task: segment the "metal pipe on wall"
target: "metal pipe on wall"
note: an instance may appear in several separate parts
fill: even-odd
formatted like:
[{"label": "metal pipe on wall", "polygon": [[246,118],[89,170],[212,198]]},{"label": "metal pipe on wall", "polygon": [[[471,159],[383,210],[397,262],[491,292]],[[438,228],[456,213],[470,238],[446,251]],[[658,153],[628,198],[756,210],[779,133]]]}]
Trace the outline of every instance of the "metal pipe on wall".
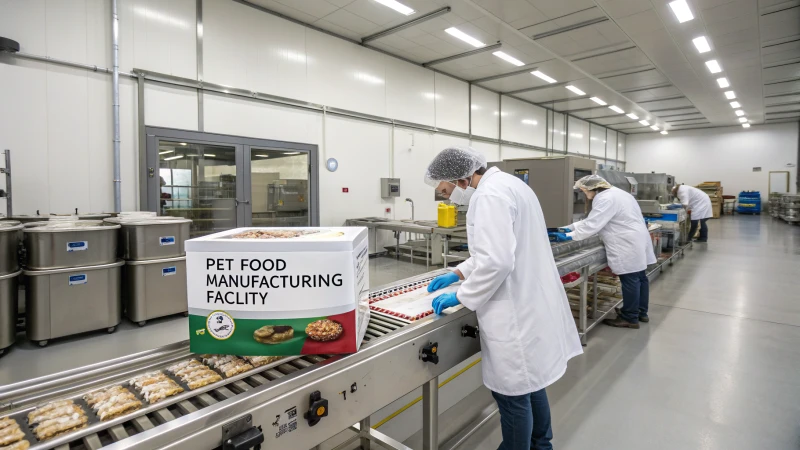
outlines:
[{"label": "metal pipe on wall", "polygon": [[121,212],[121,191],[120,156],[120,115],[119,92],[119,24],[117,8],[117,0],[111,0],[112,6],[112,59],[113,63],[112,74],[112,105],[113,127],[113,172],[114,194],[114,212]]}]

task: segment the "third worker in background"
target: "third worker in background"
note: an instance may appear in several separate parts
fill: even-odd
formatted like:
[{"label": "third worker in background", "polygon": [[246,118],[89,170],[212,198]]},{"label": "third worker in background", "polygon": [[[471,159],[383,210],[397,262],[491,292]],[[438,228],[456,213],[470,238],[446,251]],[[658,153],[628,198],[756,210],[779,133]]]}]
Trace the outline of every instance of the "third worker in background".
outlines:
[{"label": "third worker in background", "polygon": [[704,243],[708,241],[708,229],[706,223],[712,216],[712,206],[710,198],[706,193],[701,190],[691,186],[685,185],[676,185],[673,189],[672,194],[677,197],[691,215],[691,227],[688,238],[689,240],[693,239],[699,224],[700,230],[699,237],[694,241]]},{"label": "third worker in background", "polygon": [[582,240],[597,234],[602,238],[607,256],[608,264],[613,273],[619,276],[623,293],[623,307],[617,310],[617,318],[603,321],[609,326],[639,329],[639,322],[649,322],[648,312],[649,300],[649,282],[646,272],[647,265],[657,263],[650,235],[637,200],[630,194],[613,186],[599,175],[589,175],[577,181],[574,188],[581,190],[592,203],[592,208],[587,218],[567,226],[569,233],[554,233],[557,240]]}]

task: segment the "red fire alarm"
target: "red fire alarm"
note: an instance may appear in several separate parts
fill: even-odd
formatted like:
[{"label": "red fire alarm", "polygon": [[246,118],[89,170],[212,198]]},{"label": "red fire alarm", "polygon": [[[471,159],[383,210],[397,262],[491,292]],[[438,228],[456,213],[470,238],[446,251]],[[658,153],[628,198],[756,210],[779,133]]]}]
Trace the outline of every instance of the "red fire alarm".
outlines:
[{"label": "red fire alarm", "polygon": [[387,213],[391,213],[391,208],[387,207],[386,209],[385,207],[385,212]]},{"label": "red fire alarm", "polygon": [[343,193],[349,193],[349,188],[345,187],[343,187],[342,190]]}]

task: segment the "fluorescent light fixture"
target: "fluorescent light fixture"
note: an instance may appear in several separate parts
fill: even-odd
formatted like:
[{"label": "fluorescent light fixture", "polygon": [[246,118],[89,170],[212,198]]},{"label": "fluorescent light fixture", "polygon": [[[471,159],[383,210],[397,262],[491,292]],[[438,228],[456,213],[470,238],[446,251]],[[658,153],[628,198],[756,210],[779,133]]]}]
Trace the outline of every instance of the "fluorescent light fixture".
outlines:
[{"label": "fluorescent light fixture", "polygon": [[165,161],[169,161],[179,159],[184,157],[183,155],[180,155],[171,157],[167,158],[162,159]]},{"label": "fluorescent light fixture", "polygon": [[732,101],[734,102],[730,102],[730,106],[735,109],[737,109],[741,107],[741,104],[737,101]]},{"label": "fluorescent light fixture", "polygon": [[748,119],[745,117],[740,117],[739,120],[740,123],[744,123],[748,122]]},{"label": "fluorescent light fixture", "polygon": [[626,116],[634,120],[638,120],[639,118],[638,116],[633,113],[630,113]]},{"label": "fluorescent light fixture", "polygon": [[402,14],[407,16],[415,13],[415,10],[405,5],[394,0],[375,0],[375,1],[396,11]]},{"label": "fluorescent light fixture", "polygon": [[705,63],[709,70],[712,74],[721,72],[722,70],[719,64],[716,60],[710,60]]},{"label": "fluorescent light fixture", "polygon": [[530,125],[538,125],[538,122],[535,120],[528,119],[524,119],[521,121],[523,124]]},{"label": "fluorescent light fixture", "polygon": [[723,77],[721,78],[719,78],[716,80],[720,88],[726,88],[730,86],[729,82],[728,82],[727,78]]},{"label": "fluorescent light fixture", "polygon": [[477,48],[484,47],[485,45],[484,43],[454,27],[452,27],[445,30],[445,32]]},{"label": "fluorescent light fixture", "polygon": [[185,143],[181,142],[183,143],[178,144],[182,146],[186,146],[189,144]]},{"label": "fluorescent light fixture", "polygon": [[736,98],[734,91],[727,91],[723,94],[725,94],[726,98],[731,100]]},{"label": "fluorescent light fixture", "polygon": [[254,156],[258,157],[267,158],[270,156],[268,155],[262,154],[258,154]]},{"label": "fluorescent light fixture", "polygon": [[652,125],[650,128],[653,130],[658,131],[659,129],[660,128],[656,125]]},{"label": "fluorescent light fixture", "polygon": [[743,110],[736,110],[735,112],[736,116],[744,116],[744,114],[745,114]]},{"label": "fluorescent light fixture", "polygon": [[301,152],[286,152],[285,155],[296,155],[301,154]]},{"label": "fluorescent light fixture", "polygon": [[167,154],[172,153],[175,151],[174,149],[172,150],[167,150],[159,152],[159,155]]},{"label": "fluorescent light fixture", "polygon": [[607,105],[607,103],[597,97],[592,97],[589,99],[596,103],[603,106]]},{"label": "fluorescent light fixture", "polygon": [[686,1],[684,0],[675,0],[677,1],[672,1],[669,5],[679,22],[679,23],[683,23],[692,20],[694,17]]},{"label": "fluorescent light fixture", "polygon": [[526,64],[521,61],[501,51],[497,51],[492,53],[494,54],[492,55],[498,56],[497,57],[506,61],[516,66],[523,66]]},{"label": "fluorescent light fixture", "polygon": [[705,53],[709,51],[710,51],[710,46],[705,36],[701,36],[699,37],[692,40],[692,41],[700,54]]},{"label": "fluorescent light fixture", "polygon": [[614,105],[610,106],[609,105],[609,109],[618,113],[623,114],[624,112],[622,109]]},{"label": "fluorescent light fixture", "polygon": [[530,73],[534,74],[533,75],[549,83],[555,83],[558,82],[554,79],[545,74],[540,71],[537,70]]},{"label": "fluorescent light fixture", "polygon": [[216,157],[216,155],[215,154],[205,153],[204,153],[203,157]]},{"label": "fluorescent light fixture", "polygon": [[662,130],[660,133],[660,134],[665,135],[669,134],[668,133],[666,130]]},{"label": "fluorescent light fixture", "polygon": [[576,94],[581,95],[586,95],[586,93],[578,88],[572,85],[567,85],[566,88]]},{"label": "fluorescent light fixture", "polygon": [[742,126],[744,128],[750,128],[750,124],[748,123],[743,123]]},{"label": "fluorescent light fixture", "polygon": [[645,126],[649,126],[650,125],[648,121],[646,120],[640,120],[639,123]]}]

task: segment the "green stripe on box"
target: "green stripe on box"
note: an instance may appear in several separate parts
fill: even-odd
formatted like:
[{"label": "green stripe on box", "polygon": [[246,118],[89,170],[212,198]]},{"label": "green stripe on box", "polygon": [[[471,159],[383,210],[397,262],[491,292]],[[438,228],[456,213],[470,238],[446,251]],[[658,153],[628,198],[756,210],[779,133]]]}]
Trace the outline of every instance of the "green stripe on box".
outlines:
[{"label": "green stripe on box", "polygon": [[[300,355],[306,338],[305,330],[308,323],[325,318],[319,317],[295,319],[235,319],[235,328],[233,334],[225,340],[220,340],[211,335],[206,328],[207,316],[189,315],[190,350],[195,353],[230,354],[242,356],[291,356]],[[265,344],[254,340],[254,332],[260,328],[267,325],[278,326],[292,326],[295,335],[287,341],[275,344]]]}]

